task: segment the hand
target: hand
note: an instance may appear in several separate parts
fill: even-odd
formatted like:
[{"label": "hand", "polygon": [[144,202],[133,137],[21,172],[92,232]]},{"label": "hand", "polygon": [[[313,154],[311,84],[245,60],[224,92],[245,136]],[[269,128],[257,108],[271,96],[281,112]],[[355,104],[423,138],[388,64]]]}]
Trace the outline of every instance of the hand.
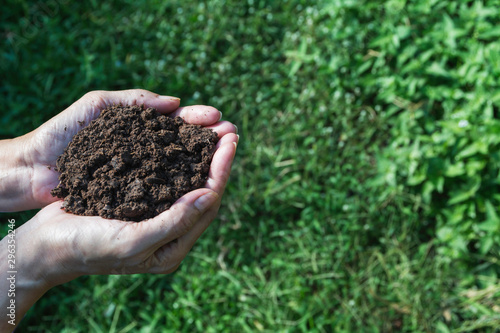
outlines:
[{"label": "hand", "polygon": [[211,128],[217,132],[220,138],[226,134],[236,132],[234,125],[226,121],[219,121],[222,115],[216,109],[208,106],[192,106],[179,108],[179,98],[163,96],[141,89],[128,90],[111,92],[105,91],[95,91],[88,93],[65,110],[32,132],[22,137],[10,141],[8,147],[2,149],[5,159],[12,160],[14,164],[8,165],[4,173],[9,176],[0,176],[0,210],[7,211],[23,210],[42,207],[58,200],[49,193],[58,183],[59,174],[55,171],[56,161],[76,133],[99,115],[101,110],[114,104],[132,105],[137,104],[156,108],[159,112],[173,116],[181,116],[186,122]]}]

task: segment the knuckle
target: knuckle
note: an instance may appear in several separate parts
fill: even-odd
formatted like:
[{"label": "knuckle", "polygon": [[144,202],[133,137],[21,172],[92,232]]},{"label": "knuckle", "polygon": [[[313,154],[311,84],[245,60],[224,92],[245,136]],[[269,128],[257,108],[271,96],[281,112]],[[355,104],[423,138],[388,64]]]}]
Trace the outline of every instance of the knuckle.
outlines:
[{"label": "knuckle", "polygon": [[176,257],[177,258],[172,258],[172,259],[165,263],[161,269],[161,272],[164,274],[170,274],[174,272],[178,269],[182,262],[182,258]]},{"label": "knuckle", "polygon": [[152,94],[151,93],[150,91],[143,89],[129,89],[131,90],[127,90],[127,93],[133,97],[133,100],[136,101],[140,100],[148,95]]},{"label": "knuckle", "polygon": [[165,269],[164,273],[166,274],[170,274],[175,272],[180,267],[181,263],[182,262],[178,262],[176,263],[175,263],[171,266]]},{"label": "knuckle", "polygon": [[176,271],[182,262],[182,258],[178,256],[166,256],[159,261],[155,260],[154,263],[150,263],[143,268],[145,272],[155,274],[170,274]]},{"label": "knuckle", "polygon": [[96,90],[88,92],[79,100],[82,102],[90,106],[94,109],[94,112],[97,112],[97,110],[106,105],[106,99],[105,97],[106,91],[100,90]]},{"label": "knuckle", "polygon": [[140,94],[150,94],[150,91],[143,89],[135,89],[136,92]]},{"label": "knuckle", "polygon": [[195,214],[190,214],[187,216],[182,216],[177,222],[175,228],[175,233],[178,237],[183,235],[187,233],[193,227],[195,220],[196,219],[192,216]]}]

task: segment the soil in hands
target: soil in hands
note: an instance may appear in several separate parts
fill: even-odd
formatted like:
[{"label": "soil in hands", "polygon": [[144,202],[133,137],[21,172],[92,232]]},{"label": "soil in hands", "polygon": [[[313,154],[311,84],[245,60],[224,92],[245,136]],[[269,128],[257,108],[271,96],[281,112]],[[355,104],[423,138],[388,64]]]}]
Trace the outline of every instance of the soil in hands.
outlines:
[{"label": "soil in hands", "polygon": [[59,185],[51,191],[52,195],[64,199],[62,207],[65,211],[79,215],[94,216],[131,221],[140,221],[153,217],[166,210],[180,197],[190,191],[203,186],[207,179],[211,161],[218,138],[217,132],[195,125],[187,124],[179,117],[172,118],[158,113],[155,109],[138,106],[113,106],[102,111],[99,117],[77,133],[57,161],[56,168],[60,172]]}]

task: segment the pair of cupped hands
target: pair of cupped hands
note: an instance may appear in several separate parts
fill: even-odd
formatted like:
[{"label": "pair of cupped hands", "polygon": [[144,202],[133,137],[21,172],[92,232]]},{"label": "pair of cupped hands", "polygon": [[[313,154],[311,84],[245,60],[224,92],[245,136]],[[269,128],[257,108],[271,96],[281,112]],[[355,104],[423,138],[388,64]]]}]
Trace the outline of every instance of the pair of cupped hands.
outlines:
[{"label": "pair of cupped hands", "polygon": [[[141,89],[120,91],[94,91],[86,94],[82,98],[35,130],[21,137],[10,140],[2,147],[8,174],[0,184],[0,211],[16,211],[44,207],[39,213],[16,230],[17,270],[31,287],[35,285],[47,290],[56,285],[67,282],[81,275],[100,274],[170,273],[175,271],[196,241],[216,216],[229,175],[238,140],[236,125],[221,120],[222,113],[212,107],[199,105],[195,106],[179,107],[180,102],[178,98],[160,95]],[[60,199],[52,197],[50,192],[58,183],[58,174],[54,169],[56,160],[80,128],[87,125],[99,115],[100,111],[113,104],[142,105],[156,108],[160,113],[182,117],[187,123],[200,125],[215,130],[219,138],[210,168],[208,180],[205,187],[188,193],[179,199],[170,209],[151,219],[136,223],[92,217],[78,216],[62,211]]]}]

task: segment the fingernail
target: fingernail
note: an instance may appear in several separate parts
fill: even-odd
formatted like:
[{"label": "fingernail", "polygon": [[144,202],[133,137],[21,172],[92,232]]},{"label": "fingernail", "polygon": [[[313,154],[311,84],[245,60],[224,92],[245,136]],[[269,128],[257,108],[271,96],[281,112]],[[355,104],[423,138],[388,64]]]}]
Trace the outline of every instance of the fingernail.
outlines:
[{"label": "fingernail", "polygon": [[237,142],[238,143],[239,143],[240,135],[237,134],[237,139],[238,137]]},{"label": "fingernail", "polygon": [[233,125],[235,128],[236,133],[238,133],[238,127],[237,126],[233,124]]},{"label": "fingernail", "polygon": [[206,193],[208,194],[203,195],[196,200],[194,204],[197,209],[202,213],[206,211],[210,206],[214,204],[217,199],[217,195],[213,192]]},{"label": "fingernail", "polygon": [[219,110],[220,116],[218,120],[219,122],[222,118],[222,112],[220,111]]},{"label": "fingernail", "polygon": [[180,101],[180,98],[169,96],[160,96],[162,95],[158,96],[159,99],[166,100],[176,101]]}]

